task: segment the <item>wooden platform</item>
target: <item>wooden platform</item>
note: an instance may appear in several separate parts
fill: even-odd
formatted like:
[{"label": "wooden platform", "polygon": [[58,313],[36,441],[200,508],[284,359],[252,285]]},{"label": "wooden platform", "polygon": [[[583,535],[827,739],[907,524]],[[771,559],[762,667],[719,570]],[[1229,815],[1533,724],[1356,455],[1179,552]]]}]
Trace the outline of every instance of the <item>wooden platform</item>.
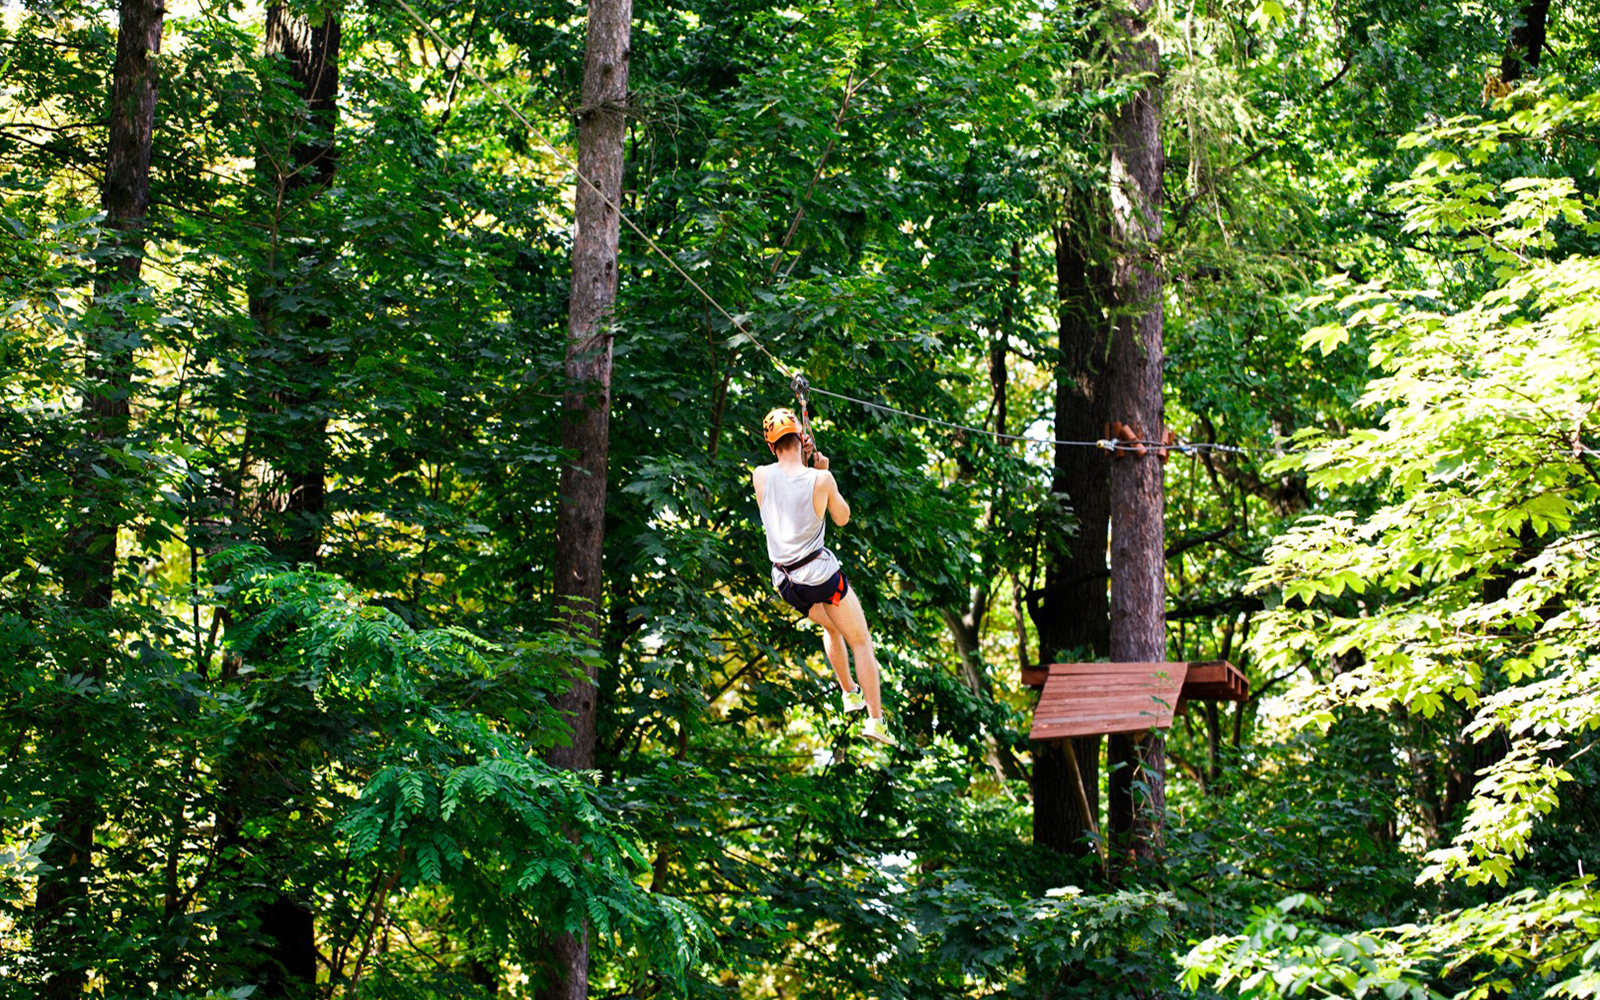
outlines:
[{"label": "wooden platform", "polygon": [[1188,670],[1180,695],[1183,700],[1226,700],[1238,702],[1246,701],[1249,694],[1249,682],[1242,672],[1226,661],[1205,661],[1187,663]]},{"label": "wooden platform", "polygon": [[1035,711],[1031,740],[1052,740],[1091,735],[1134,733],[1153,728],[1169,728],[1180,700],[1244,700],[1248,695],[1248,681],[1237,668],[1224,661],[1205,662],[1056,664],[1024,672],[1024,682],[1043,689]]}]

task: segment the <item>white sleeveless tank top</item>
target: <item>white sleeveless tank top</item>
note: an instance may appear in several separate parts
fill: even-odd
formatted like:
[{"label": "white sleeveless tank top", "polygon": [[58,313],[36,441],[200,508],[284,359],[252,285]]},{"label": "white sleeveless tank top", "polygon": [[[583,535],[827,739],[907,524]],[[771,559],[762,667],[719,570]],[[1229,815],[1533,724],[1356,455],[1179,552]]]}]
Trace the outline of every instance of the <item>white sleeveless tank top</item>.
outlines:
[{"label": "white sleeveless tank top", "polygon": [[[818,517],[812,502],[818,469],[807,468],[792,478],[784,474],[777,463],[765,466],[764,487],[760,510],[766,534],[770,561],[775,564],[791,564],[820,549],[823,554],[788,574],[795,583],[807,585],[820,584],[830,579],[838,572],[840,565],[835,555],[825,547],[825,517]],[[783,580],[783,573],[774,568],[772,578],[775,587]]]}]

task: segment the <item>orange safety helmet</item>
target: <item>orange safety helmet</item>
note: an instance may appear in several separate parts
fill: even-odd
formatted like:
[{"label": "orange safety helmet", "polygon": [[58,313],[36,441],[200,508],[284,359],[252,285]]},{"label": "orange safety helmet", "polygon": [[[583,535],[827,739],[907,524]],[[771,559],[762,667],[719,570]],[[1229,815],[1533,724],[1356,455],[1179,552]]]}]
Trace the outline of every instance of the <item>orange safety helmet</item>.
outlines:
[{"label": "orange safety helmet", "polygon": [[799,418],[791,408],[779,407],[768,412],[763,422],[763,431],[766,442],[770,445],[774,445],[787,434],[802,434]]}]

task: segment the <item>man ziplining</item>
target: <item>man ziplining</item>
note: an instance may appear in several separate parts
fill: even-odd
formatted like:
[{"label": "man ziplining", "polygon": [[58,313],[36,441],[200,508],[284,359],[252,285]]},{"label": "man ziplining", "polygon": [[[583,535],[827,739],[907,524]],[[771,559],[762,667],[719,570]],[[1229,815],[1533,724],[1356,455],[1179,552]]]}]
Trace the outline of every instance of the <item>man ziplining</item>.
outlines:
[{"label": "man ziplining", "polygon": [[[824,628],[823,647],[841,689],[843,711],[868,710],[861,735],[889,746],[896,745],[883,721],[876,659],[861,603],[847,581],[837,557],[824,546],[827,513],[839,527],[849,522],[850,510],[829,470],[829,459],[815,449],[794,411],[781,406],[768,413],[763,422],[764,438],[778,461],[752,470],[752,481],[767,538],[769,558],[773,564],[772,583],[785,601]],[[853,654],[859,686],[851,679],[850,658]],[[814,455],[815,467],[808,467],[803,458]]]}]

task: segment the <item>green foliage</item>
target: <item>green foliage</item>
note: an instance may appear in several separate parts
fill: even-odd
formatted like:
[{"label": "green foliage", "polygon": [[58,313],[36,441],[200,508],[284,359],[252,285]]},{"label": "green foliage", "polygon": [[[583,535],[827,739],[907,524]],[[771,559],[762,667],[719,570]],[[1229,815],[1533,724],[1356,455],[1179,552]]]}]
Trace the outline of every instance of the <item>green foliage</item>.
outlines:
[{"label": "green foliage", "polygon": [[1464,719],[1463,739],[1503,748],[1489,756],[1450,841],[1428,852],[1420,883],[1516,885],[1518,892],[1456,913],[1444,911],[1366,938],[1312,933],[1264,911],[1244,936],[1208,942],[1189,956],[1191,985],[1205,972],[1252,995],[1291,995],[1336,981],[1358,995],[1380,985],[1390,995],[1444,991],[1474,998],[1511,987],[1507,966],[1527,966],[1554,995],[1589,995],[1585,935],[1595,903],[1587,877],[1550,886],[1540,872],[1523,870],[1535,832],[1555,813],[1574,758],[1588,750],[1597,715],[1591,622],[1599,612],[1589,552],[1600,480],[1594,477],[1586,418],[1600,402],[1593,360],[1600,345],[1600,288],[1593,198],[1562,177],[1495,180],[1491,170],[1522,144],[1545,142],[1556,129],[1592,143],[1600,102],[1568,99],[1555,79],[1549,91],[1520,90],[1503,116],[1453,120],[1401,142],[1431,149],[1394,194],[1410,230],[1440,234],[1482,257],[1486,270],[1461,268],[1426,289],[1402,291],[1336,277],[1310,306],[1334,303],[1345,319],[1307,332],[1306,346],[1332,352],[1352,329],[1365,332],[1375,373],[1360,401],[1378,425],[1343,436],[1300,435],[1306,452],[1282,463],[1305,470],[1312,487],[1332,492],[1373,483],[1377,504],[1309,517],[1280,536],[1253,582],[1282,596],[1255,642],[1270,663],[1289,664],[1303,655],[1347,665],[1305,701],[1303,722],[1328,726],[1340,710],[1402,708],[1413,715]]},{"label": "green foliage", "polygon": [[[1320,909],[1303,894],[1286,898],[1273,908],[1257,908],[1243,935],[1208,939],[1186,956],[1184,982],[1192,990],[1210,977],[1216,989],[1231,989],[1248,997],[1288,997],[1314,994],[1424,998],[1450,996],[1477,999],[1503,995],[1591,996],[1595,985],[1596,934],[1600,931],[1600,913],[1590,877],[1548,888],[1520,890],[1497,902],[1455,912],[1424,924],[1408,924],[1359,933],[1331,933],[1304,919],[1298,911]],[[1435,985],[1442,977],[1452,991],[1442,993]]]},{"label": "green foliage", "polygon": [[1235,985],[1240,996],[1253,997],[1300,996],[1309,992],[1359,998],[1380,993],[1389,1000],[1426,1000],[1436,995],[1413,975],[1420,956],[1412,934],[1401,928],[1392,935],[1318,933],[1315,927],[1293,921],[1298,907],[1318,908],[1313,901],[1302,895],[1287,897],[1274,907],[1255,907],[1242,936],[1208,939],[1186,958],[1185,985],[1192,990],[1200,984],[1203,974],[1215,976],[1213,987],[1221,991]]},{"label": "green foliage", "polygon": [[[115,905],[122,917],[97,933],[102,954],[117,954],[142,941],[172,942],[136,959],[132,953],[105,972],[121,995],[134,995],[141,980],[180,988],[250,980],[249,948],[259,906],[282,887],[325,901],[319,915],[328,936],[333,979],[362,974],[356,956],[414,900],[446,893],[489,945],[531,954],[550,927],[589,926],[622,943],[622,952],[661,976],[681,979],[706,930],[692,911],[669,897],[644,893],[634,881],[645,864],[628,832],[606,817],[584,776],[551,769],[537,755],[556,728],[546,697],[564,676],[574,651],[555,637],[531,637],[512,650],[499,647],[458,628],[415,630],[389,610],[366,603],[336,577],[234,562],[228,577],[242,612],[225,655],[232,676],[218,684],[152,650],[148,670],[130,670],[104,689],[81,677],[47,686],[36,676],[32,711],[66,696],[90,700],[81,718],[117,748],[94,795],[109,819],[102,837],[101,905]],[[27,887],[38,878],[46,835],[7,855],[5,900],[12,920],[22,924]],[[3,807],[24,832],[46,814],[53,777],[47,772],[9,782]],[[166,901],[142,897],[139,855],[171,823]],[[208,926],[230,934],[180,943]],[[113,777],[130,770],[141,777],[129,786]],[[373,959],[381,976],[388,960]]]},{"label": "green foliage", "polygon": [[[1107,124],[1138,88],[1110,71],[1115,5],[673,3],[635,10],[624,209],[769,348],[823,388],[983,431],[924,424],[832,397],[816,398],[814,420],[856,517],[830,536],[869,612],[901,751],[867,748],[840,718],[816,635],[771,597],[747,468],[767,458],[754,426],[789,390],[771,363],[625,231],[619,271],[603,630],[594,650],[550,634],[571,181],[539,141],[571,144],[584,37],[581,8],[562,1],[424,6],[455,52],[441,50],[391,6],[344,5],[335,180],[326,187],[286,179],[311,122],[281,59],[263,59],[259,11],[217,3],[168,10],[142,283],[95,301],[92,275],[117,243],[97,213],[116,18],[108,3],[53,2],[0,8],[0,746],[0,983],[30,997],[53,970],[86,969],[94,994],[168,998],[293,993],[273,960],[284,906],[311,920],[319,996],[527,996],[544,973],[550,935],[586,924],[593,932],[592,996],[1149,997],[1189,988],[1256,995],[1594,992],[1594,892],[1580,872],[1594,827],[1593,692],[1596,305],[1594,11],[1587,1],[1554,11],[1545,73],[1485,112],[1482,87],[1521,5],[1219,3],[1162,8],[1168,422],[1185,439],[1268,449],[1292,437],[1310,451],[1176,454],[1166,468],[1172,658],[1230,658],[1251,674],[1256,698],[1232,709],[1190,703],[1169,735],[1171,818],[1160,868],[1106,872],[1030,846],[1029,702],[1016,665],[1047,657],[1028,618],[1080,484],[1054,482],[1047,450],[986,433],[1048,434],[1055,400],[1063,241],[1105,267],[1093,221],[1107,200]],[[562,729],[549,704],[577,661],[599,668],[600,748],[593,774],[558,773],[541,760]],[[135,349],[128,436],[103,441],[83,417],[86,346],[105,337]],[[119,525],[109,609],[82,599],[85,526]],[[60,920],[40,925],[41,900],[70,882],[85,893]],[[533,122],[530,136],[460,64],[464,57]],[[326,490],[319,508],[297,492],[320,461]],[[1323,685],[1305,702],[1278,698],[1300,679]]]},{"label": "green foliage", "polygon": [[303,573],[246,572],[236,575],[248,601],[262,611],[243,623],[240,656],[268,646],[273,668],[287,671],[289,684],[310,691],[321,714],[352,720],[351,737],[365,746],[365,759],[340,766],[347,776],[366,775],[365,785],[334,824],[337,840],[350,862],[386,873],[386,891],[448,891],[467,918],[491,935],[491,942],[530,951],[551,927],[573,931],[588,923],[596,934],[634,942],[647,968],[680,981],[704,930],[692,912],[669,897],[642,893],[633,881],[646,864],[627,835],[604,817],[583,777],[548,767],[536,754],[550,733],[560,731],[545,700],[577,652],[555,636],[533,638],[504,651],[457,627],[415,631],[390,610],[363,605],[337,578]]}]

